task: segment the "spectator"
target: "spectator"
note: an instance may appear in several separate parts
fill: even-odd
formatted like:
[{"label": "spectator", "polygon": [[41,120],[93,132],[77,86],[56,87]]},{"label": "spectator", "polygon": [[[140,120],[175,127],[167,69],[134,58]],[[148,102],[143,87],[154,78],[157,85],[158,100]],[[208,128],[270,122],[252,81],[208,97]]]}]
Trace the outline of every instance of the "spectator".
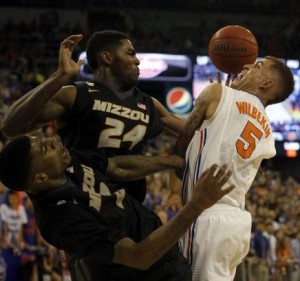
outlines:
[{"label": "spectator", "polygon": [[276,259],[277,259],[276,255],[277,243],[276,238],[274,234],[274,230],[273,225],[271,221],[270,221],[265,224],[265,230],[263,233],[264,237],[265,236],[269,243],[269,249],[267,253],[267,258],[268,264],[270,271],[271,276],[275,273],[276,265]]},{"label": "spectator", "polygon": [[17,196],[15,192],[9,191],[7,195],[7,199],[5,203],[1,205],[1,216],[3,223],[3,249],[2,253],[7,267],[6,277],[6,281],[11,281],[22,280],[21,261],[21,250],[23,246],[24,241],[23,237],[22,230],[23,225],[27,223],[27,219],[25,211],[23,205],[19,204]]}]

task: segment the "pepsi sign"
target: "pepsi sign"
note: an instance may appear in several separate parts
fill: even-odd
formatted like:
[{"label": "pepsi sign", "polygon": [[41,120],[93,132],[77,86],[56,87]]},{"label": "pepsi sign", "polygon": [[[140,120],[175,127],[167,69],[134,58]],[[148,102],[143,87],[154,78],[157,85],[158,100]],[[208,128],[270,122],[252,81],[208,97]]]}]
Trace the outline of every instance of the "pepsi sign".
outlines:
[{"label": "pepsi sign", "polygon": [[186,89],[182,87],[175,87],[171,89],[170,89],[166,96],[166,102],[167,106],[171,112],[172,112],[179,115],[184,114],[190,111],[192,107],[193,103],[193,101],[191,93]]}]

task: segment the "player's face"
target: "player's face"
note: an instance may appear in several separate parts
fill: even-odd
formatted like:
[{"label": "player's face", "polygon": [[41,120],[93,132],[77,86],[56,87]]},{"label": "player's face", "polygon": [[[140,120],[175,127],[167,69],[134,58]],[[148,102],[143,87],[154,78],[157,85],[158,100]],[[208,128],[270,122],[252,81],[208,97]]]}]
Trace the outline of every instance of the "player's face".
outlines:
[{"label": "player's face", "polygon": [[113,75],[121,87],[132,87],[136,85],[138,81],[139,73],[139,67],[140,62],[136,55],[135,49],[134,49],[132,44],[129,40],[121,40],[122,46],[115,51],[112,56],[112,60],[111,69]]},{"label": "player's face", "polygon": [[35,137],[31,137],[31,145],[32,167],[33,173],[44,173],[48,175],[51,179],[55,179],[62,176],[65,170],[71,162],[71,158],[69,152],[65,149],[60,141],[55,138],[47,138],[43,139]]},{"label": "player's face", "polygon": [[236,89],[245,91],[250,92],[254,90],[259,88],[262,84],[266,83],[271,80],[271,78],[269,68],[272,63],[272,61],[267,59],[263,59],[265,60],[258,61],[253,64],[249,64],[245,65],[243,69],[236,79],[233,80],[230,86]]}]

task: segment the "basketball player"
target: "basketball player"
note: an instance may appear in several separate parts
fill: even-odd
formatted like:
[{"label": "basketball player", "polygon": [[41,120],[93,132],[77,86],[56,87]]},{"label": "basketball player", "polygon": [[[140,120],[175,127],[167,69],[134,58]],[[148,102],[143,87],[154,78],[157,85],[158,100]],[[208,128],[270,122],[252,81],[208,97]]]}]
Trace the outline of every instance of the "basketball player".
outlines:
[{"label": "basketball player", "polygon": [[251,214],[245,210],[245,196],[253,181],[262,160],[275,156],[275,147],[270,124],[265,111],[266,106],[283,101],[293,92],[294,84],[293,76],[289,68],[277,58],[267,57],[250,65],[245,65],[239,76],[233,80],[229,87],[216,83],[211,84],[205,88],[198,98],[194,109],[188,119],[175,147],[177,153],[184,155],[186,147],[186,168],[183,176],[182,197],[185,204],[191,199],[197,181],[205,170],[213,163],[226,163],[229,167],[233,174],[228,183],[237,186],[234,190],[225,196],[217,203],[201,214],[181,240],[182,251],[192,265],[193,280],[210,281],[228,281],[234,279],[236,268],[248,252],[249,248],[251,229]]},{"label": "basketball player", "polygon": [[[79,72],[82,61],[76,62],[71,58],[73,49],[82,39],[83,35],[73,35],[65,39],[60,46],[58,70],[49,77],[46,81],[29,92],[11,106],[2,123],[2,129],[5,134],[10,137],[26,133],[41,127],[50,121],[55,120],[62,140],[67,147],[82,150],[105,148],[108,156],[119,154],[139,154],[145,142],[161,133],[163,129],[171,134],[177,135],[183,125],[183,121],[172,115],[165,109],[159,101],[143,93],[136,87],[139,75],[139,62],[133,45],[125,34],[117,31],[101,31],[93,34],[90,38],[87,45],[87,59],[90,67],[93,71],[93,81],[77,82],[66,86]],[[131,190],[133,195],[142,202],[145,195],[145,188],[138,186],[138,190]]]},{"label": "basketball player", "polygon": [[[129,195],[125,190],[110,182],[106,176],[107,172],[130,179],[135,179],[141,169],[121,169],[125,161],[130,162],[139,167],[144,167],[144,172],[138,175],[143,177],[148,168],[151,172],[165,168],[179,167],[183,166],[183,160],[176,156],[168,157],[159,157],[153,162],[151,157],[119,156],[107,159],[104,154],[90,155],[86,152],[79,157],[88,157],[85,163],[98,156],[97,170],[78,162],[78,154],[71,156],[61,143],[53,138],[43,139],[25,136],[21,136],[11,141],[0,154],[0,180],[11,189],[25,190],[29,195],[34,205],[37,222],[43,237],[48,243],[66,251],[76,258],[76,272],[72,271],[74,279],[82,281],[89,280],[152,280],[176,280],[180,281],[191,280],[191,274],[190,267],[186,259],[181,255],[177,246],[177,241],[202,211],[216,202],[224,195],[231,191],[233,187],[223,188],[231,173],[226,166],[218,167],[213,164],[195,185],[194,193],[191,199],[177,216],[163,226],[158,216]],[[117,171],[110,166],[117,167]]]}]

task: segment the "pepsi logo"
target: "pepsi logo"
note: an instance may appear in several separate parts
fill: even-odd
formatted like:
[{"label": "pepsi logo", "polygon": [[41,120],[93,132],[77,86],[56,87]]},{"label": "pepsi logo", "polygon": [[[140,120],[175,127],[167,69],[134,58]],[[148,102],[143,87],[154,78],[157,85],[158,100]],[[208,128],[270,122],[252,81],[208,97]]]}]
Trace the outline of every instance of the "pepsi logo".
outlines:
[{"label": "pepsi logo", "polygon": [[173,112],[177,114],[182,114],[186,113],[191,109],[193,102],[192,97],[189,91],[184,88],[178,87],[174,88],[172,88],[167,94],[166,99],[166,103],[169,109]]}]

